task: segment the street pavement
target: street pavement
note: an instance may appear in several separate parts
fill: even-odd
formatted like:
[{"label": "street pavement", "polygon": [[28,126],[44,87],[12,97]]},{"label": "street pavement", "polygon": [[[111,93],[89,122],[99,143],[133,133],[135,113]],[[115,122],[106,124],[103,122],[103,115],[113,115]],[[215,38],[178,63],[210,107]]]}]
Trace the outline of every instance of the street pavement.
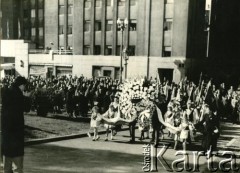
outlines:
[{"label": "street pavement", "polygon": [[[90,138],[86,137],[55,142],[27,146],[25,150],[24,167],[25,173],[82,173],[80,172],[88,173],[128,173],[143,172],[142,168],[143,168],[144,157],[143,152],[143,146],[145,146],[149,143],[149,139],[141,141],[138,139],[140,135],[139,131],[136,129],[136,143],[129,143],[130,138],[128,130],[119,132],[116,136],[114,140],[104,141],[106,135],[100,135],[100,139],[98,141],[94,141]],[[240,125],[233,125],[229,123],[223,123],[222,126],[223,131],[221,136],[219,139],[219,146],[220,150],[231,148],[231,145],[227,145],[230,143],[234,144],[240,133]],[[163,143],[170,143],[171,145],[163,156],[167,163],[170,164],[175,160],[184,157],[181,155],[175,157],[176,151],[172,149],[173,144],[173,140],[169,138],[168,139],[166,133]],[[210,172],[207,167],[207,161],[206,156],[201,156],[199,160],[199,168],[201,173]],[[196,141],[188,150],[197,151],[200,150],[200,141]],[[154,172],[167,172],[160,163],[161,162],[157,161],[157,170]],[[189,159],[190,167],[194,161],[192,152],[189,151]],[[222,157],[217,156],[213,158],[216,164],[221,161]],[[240,149],[235,147],[233,151],[238,153]],[[178,148],[181,149],[181,144]]]},{"label": "street pavement", "polygon": [[[140,134],[138,130],[136,130],[136,143],[129,143],[130,138],[128,129],[120,132],[115,136],[114,140],[104,141],[105,135],[100,135],[100,139],[97,141],[92,141],[92,138],[84,137],[79,138],[39,144],[35,145],[30,145],[25,147],[24,168],[25,173],[82,173],[80,172],[89,173],[131,173],[144,172],[143,169],[144,156],[143,154],[144,150],[143,146],[147,146],[149,139],[146,139],[142,141],[139,140]],[[222,123],[221,126],[222,131],[218,143],[219,151],[231,151],[236,154],[240,154],[240,142],[239,138],[240,134],[240,125],[234,125],[230,123]],[[174,160],[182,158],[184,155],[176,156],[176,151],[172,149],[173,147],[173,140],[167,137],[166,130],[165,132],[165,136],[161,143],[169,143],[170,145],[163,157],[170,166]],[[188,149],[190,167],[193,167],[194,157],[192,151],[197,151],[201,150],[201,140],[199,137]],[[200,172],[205,173],[210,172],[207,166],[207,160],[206,156],[201,156],[199,159],[199,168]],[[219,155],[213,157],[214,167],[218,166],[220,161],[221,161],[227,157]],[[168,172],[157,159],[157,171],[154,166],[155,172]],[[240,160],[238,157],[237,162],[237,166],[240,167]],[[159,153],[161,149],[160,147],[156,152]],[[183,148],[179,145],[179,151]],[[181,163],[178,168],[182,167]],[[163,162],[163,158],[159,160]],[[163,165],[167,168],[166,164]],[[186,170],[181,172],[187,172]],[[223,172],[219,170],[218,172]]]}]

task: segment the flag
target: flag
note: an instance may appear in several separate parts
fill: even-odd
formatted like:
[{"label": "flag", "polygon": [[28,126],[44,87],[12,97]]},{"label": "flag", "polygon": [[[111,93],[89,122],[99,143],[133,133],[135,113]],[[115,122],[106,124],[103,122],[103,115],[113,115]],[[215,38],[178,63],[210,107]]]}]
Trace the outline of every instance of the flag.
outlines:
[{"label": "flag", "polygon": [[182,130],[178,127],[175,127],[169,123],[164,121],[163,116],[163,115],[160,109],[155,105],[156,107],[158,118],[158,119],[167,129],[169,131],[174,134],[178,133],[178,132]]},{"label": "flag", "polygon": [[7,39],[9,39],[10,38],[9,33],[9,21],[7,19]]},{"label": "flag", "polygon": [[160,93],[160,87],[161,83],[158,72],[157,70],[156,75],[156,81],[157,79],[156,83],[157,81],[157,86],[156,86],[158,90],[158,93]]},{"label": "flag", "polygon": [[206,88],[206,93],[204,99],[207,104],[210,104],[211,102],[211,98],[212,96],[209,90],[211,86],[211,80],[210,80],[207,85]]},{"label": "flag", "polygon": [[21,37],[21,27],[19,17],[18,19],[18,39],[22,38]]}]

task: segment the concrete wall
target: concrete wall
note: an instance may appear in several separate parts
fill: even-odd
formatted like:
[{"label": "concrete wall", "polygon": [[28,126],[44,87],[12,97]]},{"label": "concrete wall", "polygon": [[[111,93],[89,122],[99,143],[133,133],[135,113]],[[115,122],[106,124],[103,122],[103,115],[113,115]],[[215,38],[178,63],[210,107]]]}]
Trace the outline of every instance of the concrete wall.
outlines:
[{"label": "concrete wall", "polygon": [[[67,65],[68,66],[72,66],[72,74],[79,76],[82,74],[90,79],[92,76],[92,67],[95,66],[118,67],[120,67],[120,56],[93,56],[71,55],[55,55],[51,56],[50,54],[29,54],[29,64],[34,65],[44,65],[63,66]],[[185,68],[179,68],[179,64],[185,64],[185,67],[188,66],[184,57],[165,58],[157,57],[149,57],[149,68],[148,65],[148,58],[145,56],[133,56],[129,58],[127,69],[127,77],[146,76],[149,74],[149,76],[155,77],[159,68],[174,69],[173,78],[174,82],[179,82],[185,75]],[[125,66],[123,66],[123,78],[125,71]],[[123,63],[124,65],[124,60]]]},{"label": "concrete wall", "polygon": [[179,64],[184,64],[186,68],[187,64],[184,62],[186,62],[186,58],[182,57],[173,57],[165,58],[167,57],[162,58],[158,57],[149,57],[149,76],[156,77],[157,71],[159,68],[164,69],[173,69],[173,81],[178,82],[183,78],[185,77],[185,69],[183,68],[179,68]]},{"label": "concrete wall", "polygon": [[187,40],[188,24],[188,20],[189,0],[178,0],[174,1],[174,12],[173,23],[172,48],[172,56],[186,56],[187,46]]},{"label": "concrete wall", "polygon": [[[45,1],[45,9],[44,7],[45,13],[45,19],[44,17],[45,25],[44,23],[45,29],[45,47],[52,47],[52,49],[58,49],[58,0],[51,0],[49,1]],[[54,44],[55,45],[50,45],[50,42],[53,42]]]},{"label": "concrete wall", "polygon": [[79,17],[82,16],[83,16],[84,5],[83,1],[75,0],[74,0],[73,13],[73,22],[74,20],[73,27],[73,49],[75,54],[83,54],[83,24],[84,22],[83,17]]},{"label": "concrete wall", "polygon": [[[1,56],[4,57],[15,57],[15,65],[16,75],[19,75],[27,77],[28,75],[28,67],[29,63],[28,56],[28,45],[26,42],[25,44],[23,40],[1,40]],[[21,67],[21,62],[23,62],[24,67]]]},{"label": "concrete wall", "polygon": [[150,55],[153,56],[162,56],[163,33],[163,29],[164,11],[164,0],[152,0],[151,9],[151,13],[150,32]]},{"label": "concrete wall", "polygon": [[[58,66],[72,66],[72,74],[78,76],[82,74],[90,79],[92,76],[92,70],[93,66],[118,67],[120,67],[120,56],[93,56],[71,55],[33,54],[28,54],[28,44],[23,42],[23,40],[1,40],[1,50],[3,50],[1,56],[11,57],[15,57],[15,66],[17,75],[28,76],[29,72],[29,65],[33,65]],[[179,82],[181,78],[185,77],[185,69],[188,69],[189,63],[186,62],[186,58],[182,57],[171,57],[167,58],[157,57],[137,56],[130,56],[128,62],[127,69],[127,73],[128,77],[145,76],[151,76],[155,77],[159,68],[174,69],[173,78],[174,82]],[[123,63],[123,77],[125,72],[124,60]],[[179,64],[185,64],[185,68],[179,67]],[[25,62],[24,63],[24,67],[21,67],[21,61]],[[193,64],[192,60],[190,64]]]}]

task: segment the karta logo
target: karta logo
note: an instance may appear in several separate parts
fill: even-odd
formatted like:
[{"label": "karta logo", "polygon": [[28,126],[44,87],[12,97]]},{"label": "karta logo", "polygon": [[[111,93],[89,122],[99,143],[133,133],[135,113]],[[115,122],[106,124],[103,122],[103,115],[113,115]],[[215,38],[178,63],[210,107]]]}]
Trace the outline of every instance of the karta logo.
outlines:
[{"label": "karta logo", "polygon": [[[144,158],[142,170],[145,172],[158,172],[159,169],[164,170],[171,172],[180,172],[184,171],[191,172],[200,172],[199,159],[201,157],[205,157],[207,162],[207,170],[210,172],[222,171],[223,172],[228,172],[230,171],[237,172],[239,171],[239,167],[237,165],[237,156],[231,151],[213,152],[207,151],[209,152],[197,151],[184,151],[182,150],[176,151],[175,156],[177,157],[182,156],[182,157],[175,160],[166,160],[167,153],[166,153],[170,145],[171,144],[162,144],[162,142],[159,146],[151,145],[153,144],[148,144],[143,146],[144,151],[143,152]],[[191,159],[191,167],[190,164],[190,155],[192,155]],[[213,165],[214,161],[215,163],[217,162],[217,164]],[[213,159],[218,158],[216,162],[216,160]]]}]

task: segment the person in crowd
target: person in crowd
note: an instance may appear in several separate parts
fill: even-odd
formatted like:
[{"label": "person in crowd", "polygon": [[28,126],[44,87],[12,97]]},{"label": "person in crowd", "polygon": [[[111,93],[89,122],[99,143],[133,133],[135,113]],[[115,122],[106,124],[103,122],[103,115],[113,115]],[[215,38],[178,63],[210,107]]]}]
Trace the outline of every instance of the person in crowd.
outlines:
[{"label": "person in crowd", "polygon": [[66,106],[67,112],[69,117],[72,118],[73,116],[73,112],[75,107],[74,98],[75,92],[74,87],[70,84],[68,87],[68,89],[66,97]]},{"label": "person in crowd", "polygon": [[156,108],[157,107],[162,111],[160,107],[160,103],[161,104],[158,100],[155,102],[155,106],[152,113],[151,123],[152,129],[152,137],[150,142],[153,143],[155,144],[153,145],[158,145],[159,143],[159,139],[160,133],[161,131],[162,139],[164,134],[163,131],[163,126],[159,119]]},{"label": "person in crowd", "polygon": [[14,172],[23,173],[23,167],[24,145],[24,112],[30,111],[30,104],[29,93],[24,92],[27,81],[24,77],[19,76],[15,80],[13,84],[2,96],[2,141],[1,139],[2,145],[2,149],[4,169],[4,173],[9,173]]},{"label": "person in crowd", "polygon": [[204,136],[202,142],[202,146],[205,152],[210,151],[216,151],[217,147],[217,142],[219,135],[219,122],[216,116],[210,109],[209,105],[204,105],[203,110],[202,116],[200,121],[203,125],[203,134]]},{"label": "person in crowd", "polygon": [[86,94],[87,90],[84,94],[84,89],[80,89],[79,96],[79,111],[81,116],[83,117],[87,117],[88,111],[88,101],[89,101],[87,97],[86,98]]},{"label": "person in crowd", "polygon": [[[103,117],[110,119],[115,118],[117,113],[117,110],[113,108],[115,107],[112,105],[110,105],[108,110],[103,114]],[[115,128],[115,125],[104,124],[104,126],[106,129],[106,136],[105,141],[108,141],[109,130],[111,135],[111,140],[113,140],[113,135],[114,137],[113,132]]]},{"label": "person in crowd", "polygon": [[94,133],[93,135],[93,139],[92,140],[94,141],[99,140],[100,136],[98,134],[98,129],[100,124],[101,118],[101,114],[99,112],[99,108],[98,106],[94,106],[92,109],[92,112],[90,124],[90,128],[92,128]]}]

